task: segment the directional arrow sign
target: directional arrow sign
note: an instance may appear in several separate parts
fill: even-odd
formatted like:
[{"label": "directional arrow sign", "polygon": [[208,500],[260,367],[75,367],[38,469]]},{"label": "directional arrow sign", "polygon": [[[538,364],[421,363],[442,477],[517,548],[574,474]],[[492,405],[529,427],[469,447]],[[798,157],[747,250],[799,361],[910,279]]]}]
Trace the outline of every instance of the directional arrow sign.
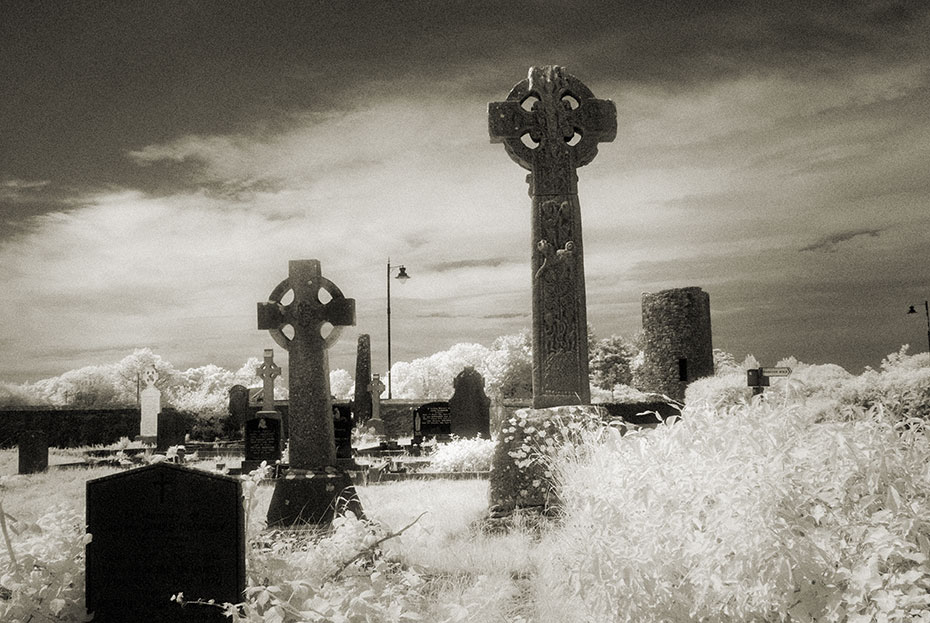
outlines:
[{"label": "directional arrow sign", "polygon": [[765,367],[760,369],[763,376],[774,377],[785,377],[791,375],[792,369],[788,367]]}]

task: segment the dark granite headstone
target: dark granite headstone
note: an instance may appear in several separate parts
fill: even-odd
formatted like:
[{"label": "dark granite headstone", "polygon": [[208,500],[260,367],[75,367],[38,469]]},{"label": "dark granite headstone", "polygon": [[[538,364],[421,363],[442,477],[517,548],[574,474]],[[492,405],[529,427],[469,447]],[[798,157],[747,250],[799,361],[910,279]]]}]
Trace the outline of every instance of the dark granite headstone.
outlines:
[{"label": "dark granite headstone", "polygon": [[157,433],[156,451],[162,452],[173,446],[184,444],[186,435],[190,432],[192,425],[189,416],[170,408],[165,408],[158,414],[157,423],[158,428]]},{"label": "dark granite headstone", "polygon": [[245,588],[245,541],[241,483],[238,479],[166,463],[159,463],[89,481],[86,485],[86,523],[93,540],[86,546],[86,601],[88,612],[95,612],[94,623],[209,622],[227,621],[219,608],[192,604],[182,607],[170,601],[172,595],[183,593],[185,599],[238,603]]},{"label": "dark granite headstone", "polygon": [[490,400],[485,393],[485,382],[481,374],[470,366],[465,368],[454,378],[454,393],[449,402],[451,414],[451,433],[460,437],[469,438],[480,435],[485,439],[490,439]]},{"label": "dark granite headstone", "polygon": [[229,391],[229,401],[228,410],[230,415],[238,427],[242,426],[248,418],[249,402],[249,390],[245,386],[239,385],[234,385]]},{"label": "dark granite headstone", "polygon": [[414,411],[414,436],[429,437],[433,436],[444,437],[451,435],[452,429],[452,418],[449,402],[440,401],[423,404]]},{"label": "dark granite headstone", "polygon": [[281,417],[274,413],[260,412],[258,416],[247,421],[245,425],[245,436],[244,461],[266,462],[270,465],[280,460],[282,456],[281,445]]},{"label": "dark granite headstone", "polygon": [[47,471],[48,466],[48,438],[45,430],[24,430],[19,434],[18,453],[18,474],[30,474]]}]

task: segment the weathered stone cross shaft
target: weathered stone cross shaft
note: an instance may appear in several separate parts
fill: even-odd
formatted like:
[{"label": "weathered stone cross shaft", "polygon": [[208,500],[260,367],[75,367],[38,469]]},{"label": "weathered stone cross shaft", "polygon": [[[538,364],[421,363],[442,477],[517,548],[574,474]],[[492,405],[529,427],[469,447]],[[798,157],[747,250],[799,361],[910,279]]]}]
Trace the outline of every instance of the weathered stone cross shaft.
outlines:
[{"label": "weathered stone cross shaft", "polygon": [[532,201],[533,347],[533,403],[536,408],[569,404],[586,404],[590,402],[586,310],[580,206],[577,195],[577,168],[591,162],[596,155],[598,142],[611,142],[616,136],[616,108],[610,100],[598,100],[584,84],[558,66],[530,67],[528,78],[515,85],[505,101],[489,103],[489,131],[492,142],[503,142],[508,155],[522,167],[531,171],[527,178]]},{"label": "weathered stone cross shaft", "polygon": [[[272,291],[268,302],[258,303],[258,330],[269,330],[274,340],[289,352],[289,460],[291,467],[299,469],[315,469],[336,464],[327,350],[339,337],[343,326],[355,325],[355,301],[344,297],[338,287],[322,276],[319,260],[291,260],[289,264],[289,276]],[[286,306],[281,302],[288,291],[293,291],[293,301]],[[321,332],[325,324],[333,325],[330,333],[324,338]],[[289,339],[283,330],[289,324],[293,329],[293,337]]]},{"label": "weathered stone cross shaft", "polygon": [[273,349],[264,349],[264,360],[262,364],[256,367],[256,375],[263,380],[263,385],[262,412],[275,412],[274,397],[274,379],[281,375],[281,369],[273,360]]}]

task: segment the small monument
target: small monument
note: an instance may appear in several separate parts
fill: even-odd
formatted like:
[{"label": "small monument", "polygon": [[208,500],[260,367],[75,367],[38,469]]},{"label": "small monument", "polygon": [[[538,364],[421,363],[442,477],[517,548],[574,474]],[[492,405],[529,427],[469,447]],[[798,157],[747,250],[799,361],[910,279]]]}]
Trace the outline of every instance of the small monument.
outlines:
[{"label": "small monument", "polygon": [[[346,298],[334,283],[322,276],[320,262],[316,260],[291,260],[288,277],[276,286],[270,295],[268,302],[257,303],[258,329],[268,330],[274,340],[289,353],[289,469],[285,477],[277,481],[266,519],[269,527],[287,527],[310,524],[328,524],[345,505],[359,515],[361,508],[350,477],[346,472],[337,468],[327,350],[338,338],[343,327],[355,324],[355,300]],[[293,291],[293,300],[287,305],[281,303],[287,293]],[[289,325],[294,331],[290,339],[282,330]],[[325,324],[332,327],[327,336],[321,334]]]},{"label": "small monument", "polygon": [[490,439],[490,400],[484,391],[485,383],[484,378],[472,366],[467,366],[454,379],[454,393],[448,402],[451,414],[451,434],[465,438],[475,437],[479,435],[485,439]]},{"label": "small monument", "polygon": [[247,418],[249,405],[249,390],[245,386],[237,384],[231,387],[228,393],[229,395],[228,411],[236,429],[237,430],[243,426]]},{"label": "small monument", "polygon": [[448,401],[436,401],[421,405],[414,411],[413,424],[413,438],[421,440],[427,437],[435,437],[440,440],[447,440],[452,434],[452,419],[450,405]]},{"label": "small monument", "polygon": [[374,374],[371,381],[367,387],[371,402],[371,411],[372,415],[369,421],[369,426],[375,429],[376,433],[380,435],[384,434],[384,422],[380,416],[380,397],[385,389],[385,385],[380,379],[380,374]]},{"label": "small monument", "polygon": [[157,438],[158,426],[158,415],[161,410],[161,391],[155,386],[158,376],[156,369],[153,365],[152,367],[142,372],[142,378],[146,385],[145,389],[141,390],[140,399],[141,420],[140,425],[140,437],[145,440],[149,441],[153,441]]},{"label": "small monument", "polygon": [[281,375],[281,369],[273,360],[273,349],[264,349],[264,362],[256,368],[256,375],[263,380],[262,409],[253,417],[247,418],[245,425],[245,454],[241,467],[243,472],[249,472],[257,468],[264,460],[271,466],[282,458],[281,439],[281,415],[274,407],[274,380]]},{"label": "small monument", "polygon": [[358,336],[355,382],[355,390],[353,404],[353,409],[356,423],[361,424],[366,423],[372,416],[371,396],[368,387],[371,376],[371,361],[370,334],[362,334]]},{"label": "small monument", "polygon": [[596,155],[598,142],[612,141],[616,134],[616,109],[612,101],[596,99],[588,87],[558,66],[531,67],[527,78],[513,87],[505,102],[491,102],[488,109],[490,141],[504,143],[506,153],[520,166],[530,171],[527,178],[532,202],[532,227],[533,403],[534,408],[590,403],[585,292],[581,219],[576,169],[591,162]]}]

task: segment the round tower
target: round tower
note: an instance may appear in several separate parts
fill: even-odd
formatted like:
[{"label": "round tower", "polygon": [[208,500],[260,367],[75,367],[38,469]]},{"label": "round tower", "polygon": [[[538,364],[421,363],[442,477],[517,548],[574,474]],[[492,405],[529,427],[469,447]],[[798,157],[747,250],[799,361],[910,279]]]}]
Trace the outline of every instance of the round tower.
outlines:
[{"label": "round tower", "polygon": [[695,380],[714,373],[709,295],[699,287],[689,287],[642,294],[642,318],[644,334],[644,361],[637,374],[639,388],[643,391],[661,393],[680,401],[684,399],[686,385]]}]

